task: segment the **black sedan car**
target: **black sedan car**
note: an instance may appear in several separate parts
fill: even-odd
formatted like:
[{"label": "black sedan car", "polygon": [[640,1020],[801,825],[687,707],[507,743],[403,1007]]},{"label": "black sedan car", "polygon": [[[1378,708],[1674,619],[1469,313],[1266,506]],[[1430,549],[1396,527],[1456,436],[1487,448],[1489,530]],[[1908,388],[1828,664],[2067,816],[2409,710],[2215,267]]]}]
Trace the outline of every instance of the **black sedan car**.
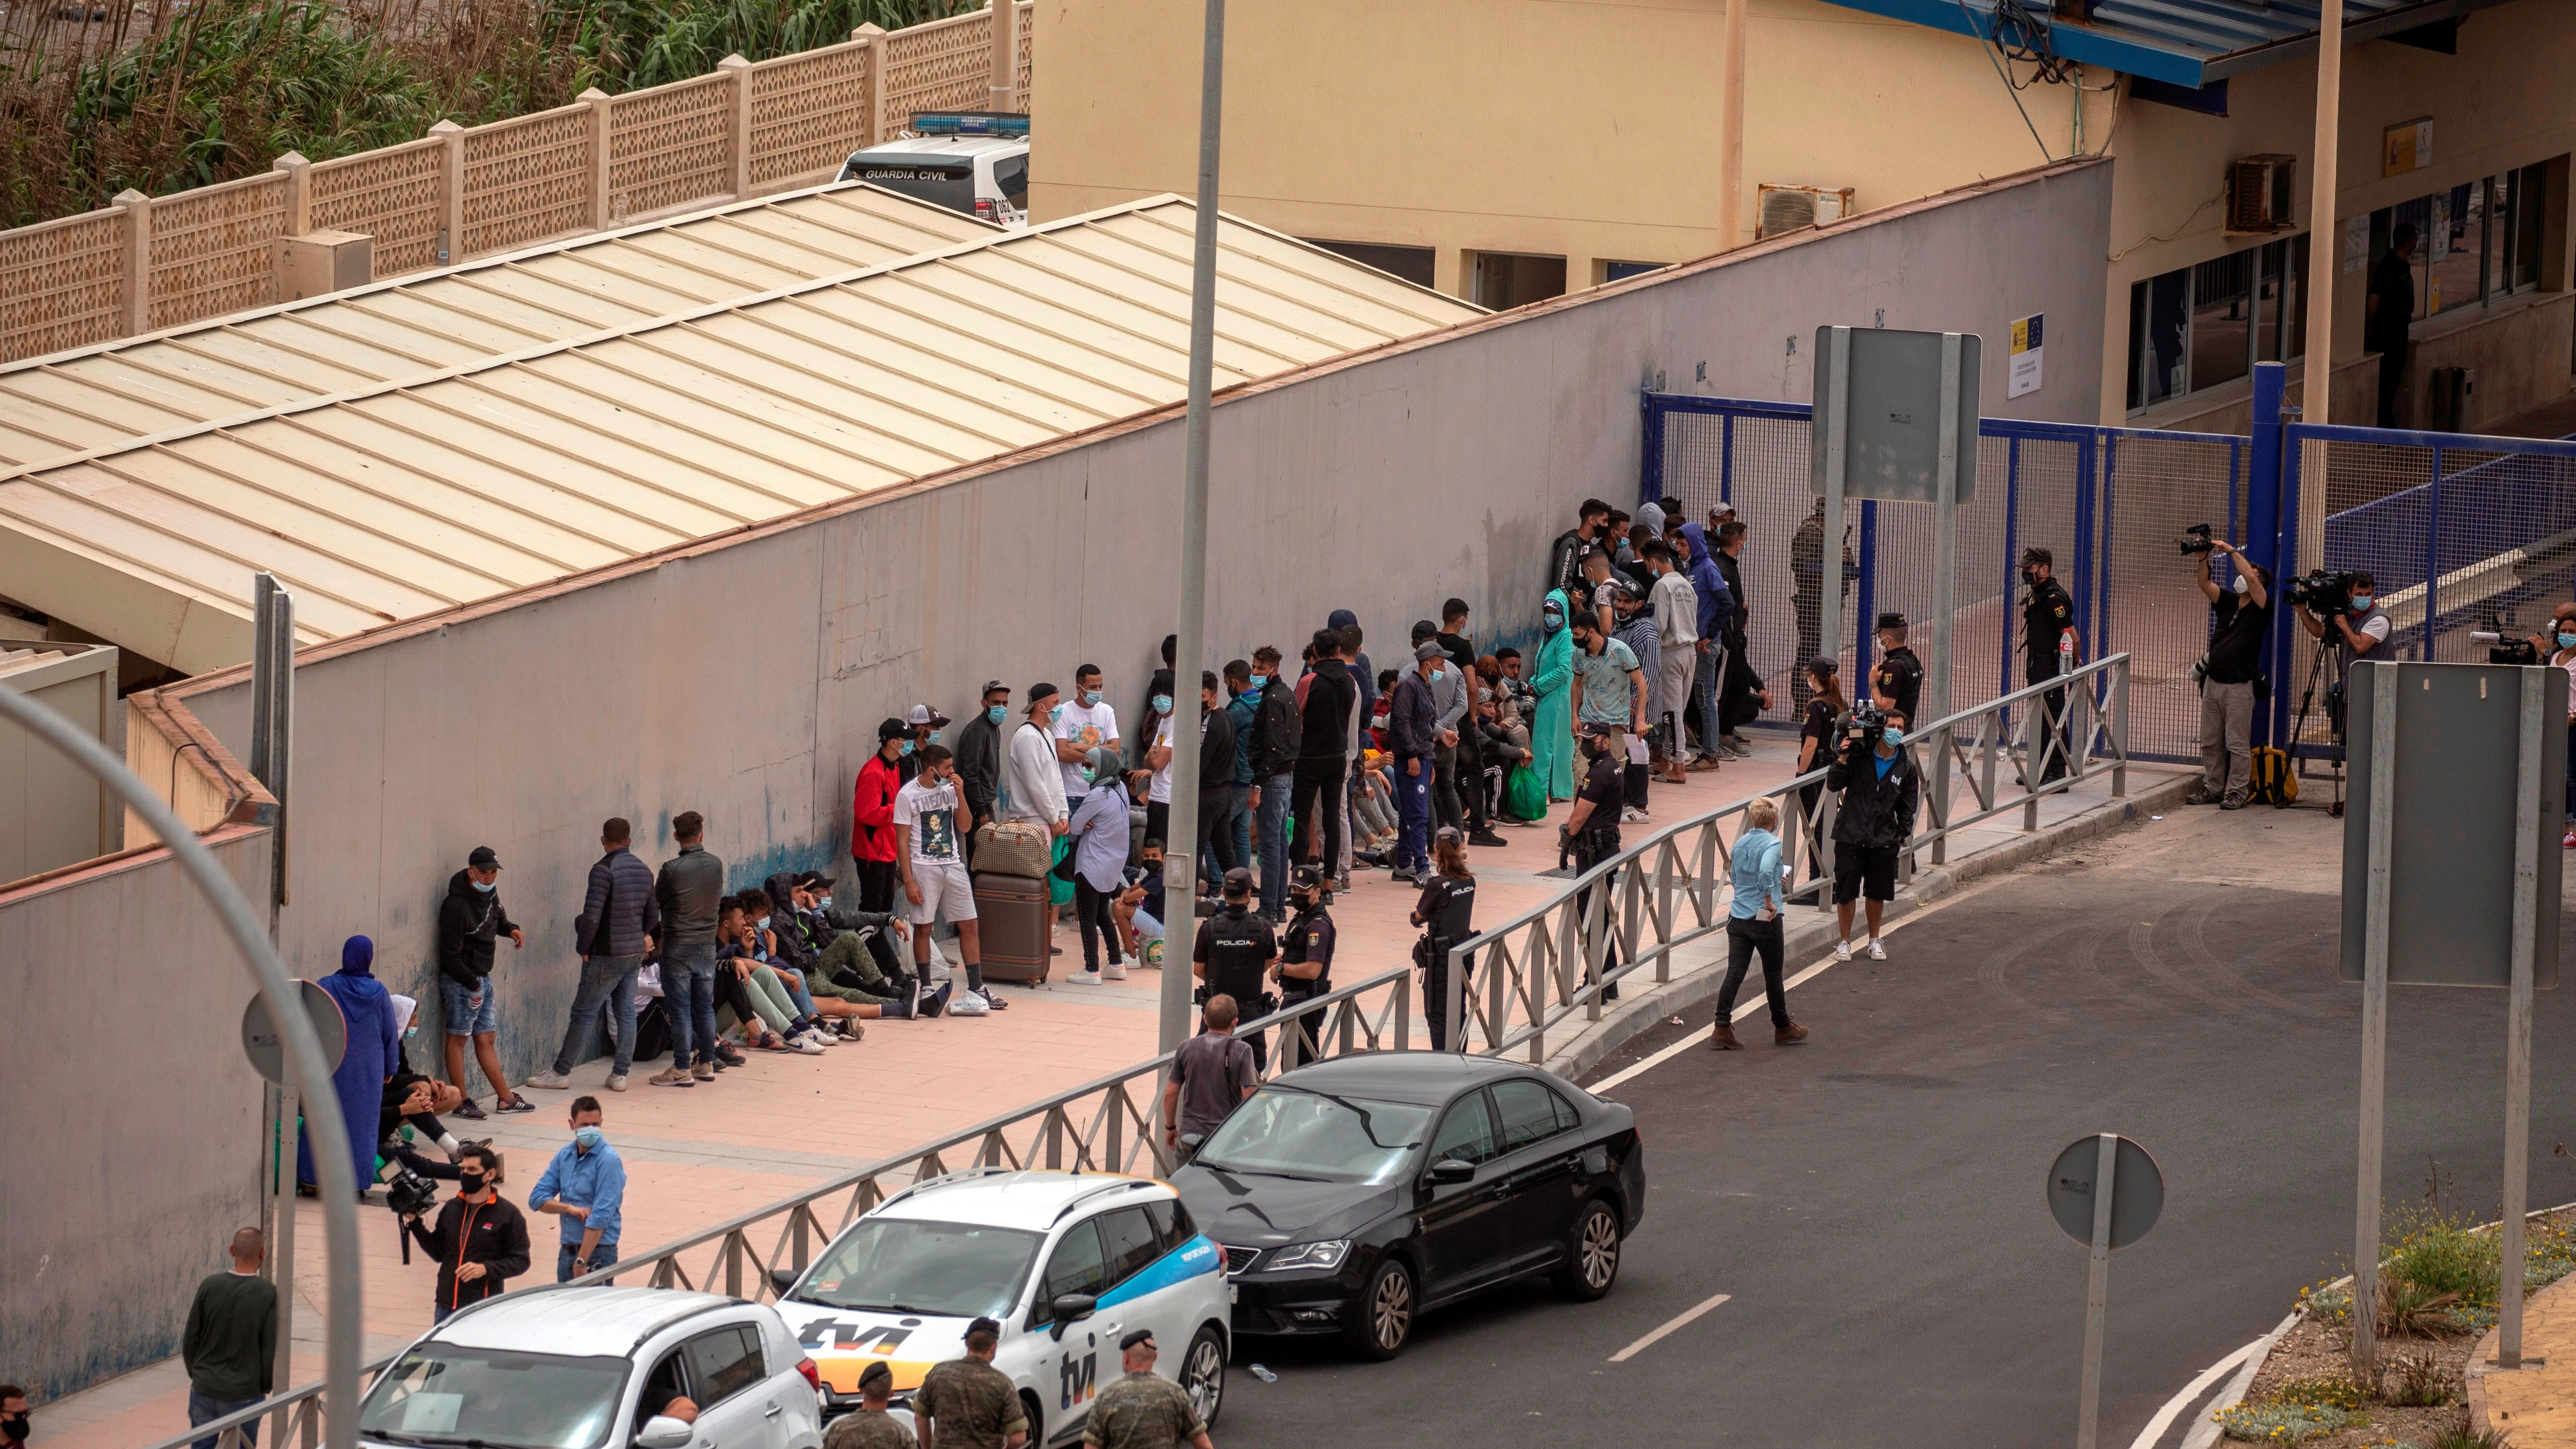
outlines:
[{"label": "black sedan car", "polygon": [[1599,1299],[1615,1282],[1622,1243],[1645,1210],[1642,1150],[1631,1112],[1533,1067],[1447,1053],[1393,1052],[1342,1057],[1283,1074],[1243,1103],[1171,1180],[1203,1232],[1223,1246],[1234,1297],[1233,1326],[1237,1335],[1339,1335],[1361,1356],[1383,1360],[1401,1352],[1420,1313],[1506,1283],[1545,1275],[1570,1299]]}]

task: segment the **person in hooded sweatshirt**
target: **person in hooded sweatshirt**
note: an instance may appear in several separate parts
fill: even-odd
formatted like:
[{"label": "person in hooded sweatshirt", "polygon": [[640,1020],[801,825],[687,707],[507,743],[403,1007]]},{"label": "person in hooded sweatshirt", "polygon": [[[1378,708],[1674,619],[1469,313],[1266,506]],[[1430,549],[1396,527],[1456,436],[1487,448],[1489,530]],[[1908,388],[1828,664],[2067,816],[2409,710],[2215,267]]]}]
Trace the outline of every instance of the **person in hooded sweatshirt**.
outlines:
[{"label": "person in hooded sweatshirt", "polygon": [[477,846],[470,854],[466,867],[452,876],[437,921],[438,962],[446,1032],[444,1061],[449,1081],[469,1094],[455,1115],[470,1120],[483,1120],[486,1114],[471,1098],[465,1064],[465,1048],[470,1039],[478,1062],[495,1091],[495,1112],[530,1113],[534,1106],[508,1086],[496,1052],[497,992],[490,979],[499,936],[508,936],[515,949],[524,949],[525,932],[509,919],[496,894],[501,865],[491,846]]},{"label": "person in hooded sweatshirt", "polygon": [[[361,1194],[375,1182],[379,1118],[383,1092],[400,1062],[399,1036],[388,990],[372,974],[373,941],[364,935],[349,937],[344,943],[340,970],[317,983],[339,1006],[347,1026],[346,1047],[332,1078],[332,1091],[339,1104],[355,1173],[354,1190]],[[320,1178],[309,1138],[298,1139],[298,1184],[318,1186]]]},{"label": "person in hooded sweatshirt", "polygon": [[1571,684],[1573,660],[1572,634],[1567,626],[1569,603],[1563,590],[1550,590],[1542,607],[1543,640],[1529,684],[1536,701],[1530,728],[1530,747],[1534,756],[1533,767],[1541,777],[1551,803],[1574,799],[1574,785]]}]

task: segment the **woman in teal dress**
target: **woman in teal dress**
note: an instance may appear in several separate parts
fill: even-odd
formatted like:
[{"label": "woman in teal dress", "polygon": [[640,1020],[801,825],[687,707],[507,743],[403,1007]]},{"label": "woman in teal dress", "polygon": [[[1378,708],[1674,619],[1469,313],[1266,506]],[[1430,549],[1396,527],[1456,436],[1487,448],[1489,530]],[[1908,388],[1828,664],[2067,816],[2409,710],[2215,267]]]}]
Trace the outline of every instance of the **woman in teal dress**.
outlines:
[{"label": "woman in teal dress", "polygon": [[1534,767],[1544,782],[1550,802],[1571,800],[1574,795],[1573,747],[1570,687],[1573,643],[1566,625],[1569,604],[1563,590],[1550,590],[1543,605],[1543,639],[1530,683],[1535,699],[1530,741],[1535,760]]}]

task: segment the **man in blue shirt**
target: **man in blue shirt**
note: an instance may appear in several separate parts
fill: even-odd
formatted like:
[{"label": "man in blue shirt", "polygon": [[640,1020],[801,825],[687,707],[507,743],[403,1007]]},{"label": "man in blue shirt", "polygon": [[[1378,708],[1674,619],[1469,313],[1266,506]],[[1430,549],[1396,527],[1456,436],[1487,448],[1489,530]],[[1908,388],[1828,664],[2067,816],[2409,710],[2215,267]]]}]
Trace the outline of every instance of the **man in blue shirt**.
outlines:
[{"label": "man in blue shirt", "polygon": [[1804,1039],[1809,1030],[1789,1017],[1784,995],[1783,972],[1784,943],[1783,844],[1777,833],[1781,817],[1776,801],[1765,797],[1750,802],[1730,862],[1732,897],[1728,923],[1729,967],[1720,992],[1714,1020],[1711,1047],[1722,1051],[1743,1049],[1732,1027],[1736,1000],[1753,957],[1760,955],[1766,999],[1774,1027],[1776,1044],[1788,1045]]},{"label": "man in blue shirt", "polygon": [[558,1283],[610,1266],[616,1262],[625,1174],[621,1158],[604,1140],[602,1108],[597,1098],[586,1094],[573,1101],[569,1118],[574,1140],[558,1151],[535,1185],[529,1199],[530,1209],[563,1218],[558,1261]]}]

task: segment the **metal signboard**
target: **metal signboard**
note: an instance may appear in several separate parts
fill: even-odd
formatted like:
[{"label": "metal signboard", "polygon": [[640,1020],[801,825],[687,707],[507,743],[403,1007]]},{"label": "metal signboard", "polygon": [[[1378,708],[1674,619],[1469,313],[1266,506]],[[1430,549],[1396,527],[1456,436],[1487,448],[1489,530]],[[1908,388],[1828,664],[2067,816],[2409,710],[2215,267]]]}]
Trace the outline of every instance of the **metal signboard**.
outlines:
[{"label": "metal signboard", "polygon": [[[284,1088],[292,1085],[284,1057],[283,1038],[274,1024],[264,996],[254,994],[244,1014],[241,1031],[244,1048],[251,1065],[265,1080]],[[345,1053],[348,1033],[344,1016],[336,1000],[315,982],[300,979],[296,984],[305,1009],[320,1040],[321,1053],[335,1070]]]},{"label": "metal signboard", "polygon": [[2089,1248],[2086,1333],[2079,1404],[2078,1449],[2098,1449],[2098,1413],[2107,1306],[2107,1277],[2110,1251],[2136,1242],[2152,1228],[2160,1214],[2164,1193],[2160,1169],[2142,1146],[2118,1134],[2100,1133],[2079,1138],[2058,1155],[2049,1172],[2046,1191],[2051,1213],[2064,1231]]},{"label": "metal signboard", "polygon": [[1821,326],[1816,338],[1810,478],[1815,492],[1827,495],[1838,477],[1845,498],[1939,502],[1938,479],[1955,476],[1954,503],[1973,499],[1982,341],[1976,334]]}]

